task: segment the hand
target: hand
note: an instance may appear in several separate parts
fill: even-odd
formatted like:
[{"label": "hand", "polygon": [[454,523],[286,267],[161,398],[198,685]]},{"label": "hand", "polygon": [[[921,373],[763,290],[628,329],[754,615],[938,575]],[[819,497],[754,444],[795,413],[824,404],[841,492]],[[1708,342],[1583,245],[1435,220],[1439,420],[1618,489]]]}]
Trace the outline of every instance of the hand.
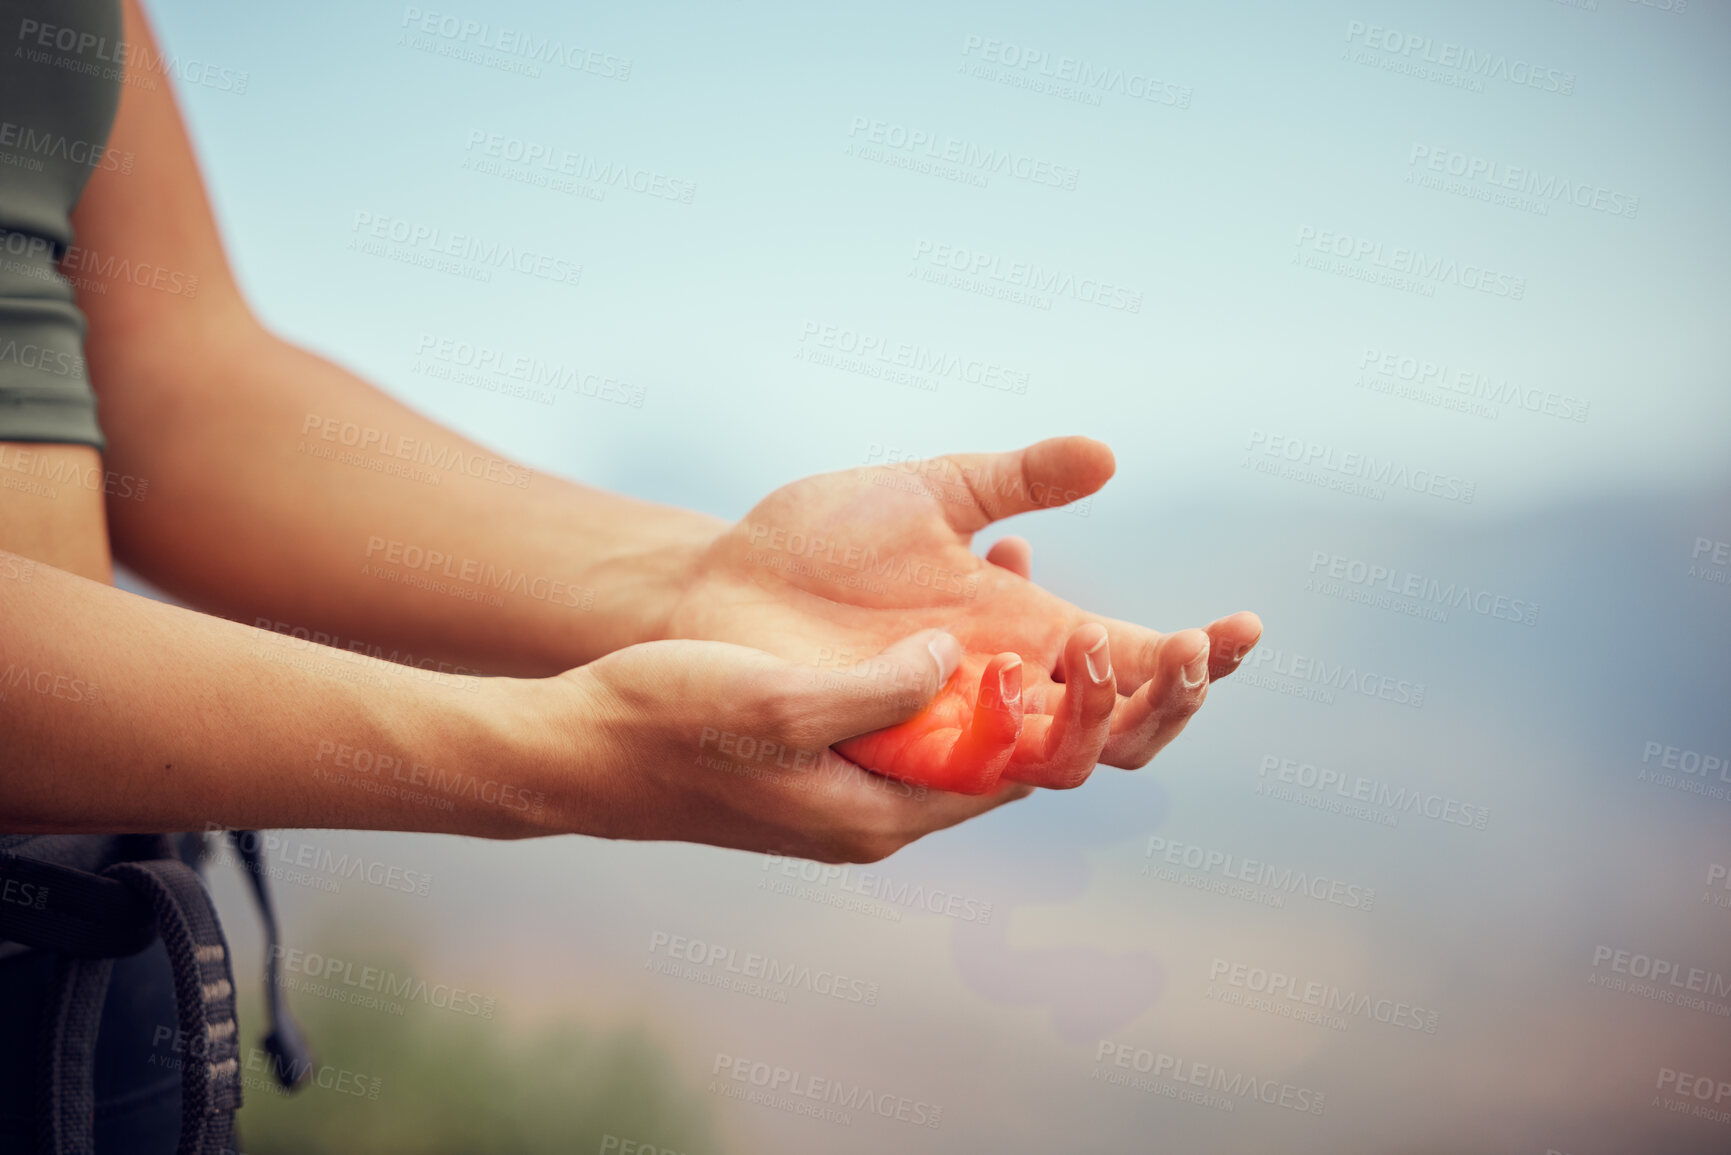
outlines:
[{"label": "hand", "polygon": [[983,794],[996,787],[1021,738],[1025,714],[1021,690],[1023,661],[1017,654],[1007,653],[987,659],[979,655],[963,655],[957,674],[947,681],[930,704],[909,720],[837,743],[835,751],[864,767],[899,780],[967,794]]},{"label": "hand", "polygon": [[616,838],[681,840],[830,861],[875,862],[921,836],[1022,797],[1033,788],[1012,783],[981,797],[947,793],[869,773],[834,752],[831,745],[855,734],[890,726],[923,709],[953,673],[961,652],[955,639],[928,629],[876,654],[862,674],[819,670],[734,644],[670,639],[629,646],[555,678],[521,684],[544,696],[520,731],[549,737],[554,744],[539,755],[544,780],[571,783],[572,751],[585,752],[579,785],[556,794],[554,821],[565,830]]},{"label": "hand", "polygon": [[[1099,761],[1126,768],[1144,765],[1179,733],[1205,697],[1209,680],[1230,674],[1261,635],[1260,621],[1248,612],[1225,617],[1206,628],[1167,634],[1085,612],[1031,583],[1026,542],[1006,538],[982,560],[969,550],[973,534],[1002,518],[1069,503],[1098,491],[1116,468],[1109,448],[1087,438],[1069,436],[1005,454],[951,456],[819,475],[776,490],[709,546],[667,621],[667,635],[739,641],[806,665],[846,669],[915,629],[947,628],[973,656],[1012,652],[1022,657],[1023,728],[1003,776],[1044,786],[1080,785]],[[1088,655],[1110,674],[1110,710],[1101,709],[1106,693],[1086,674]],[[905,730],[896,740],[898,751],[918,753],[917,733]],[[953,716],[915,723],[931,732],[956,729]],[[870,749],[894,757],[887,743]]]}]

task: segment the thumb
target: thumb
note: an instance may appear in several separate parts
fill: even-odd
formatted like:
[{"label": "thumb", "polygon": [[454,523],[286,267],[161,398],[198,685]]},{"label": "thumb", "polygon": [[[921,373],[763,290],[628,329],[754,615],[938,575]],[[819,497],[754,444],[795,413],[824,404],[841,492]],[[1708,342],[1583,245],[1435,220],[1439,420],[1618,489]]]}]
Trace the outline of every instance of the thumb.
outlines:
[{"label": "thumb", "polygon": [[941,629],[927,629],[903,639],[847,669],[826,672],[821,681],[820,708],[828,744],[901,723],[924,709],[953,676],[963,653],[957,638]]},{"label": "thumb", "polygon": [[1051,438],[1019,450],[994,454],[952,454],[938,460],[947,464],[942,479],[963,487],[968,500],[945,501],[945,511],[952,528],[962,533],[973,533],[993,522],[1023,513],[1067,505],[1097,492],[1115,473],[1115,456],[1105,443],[1081,436]]}]

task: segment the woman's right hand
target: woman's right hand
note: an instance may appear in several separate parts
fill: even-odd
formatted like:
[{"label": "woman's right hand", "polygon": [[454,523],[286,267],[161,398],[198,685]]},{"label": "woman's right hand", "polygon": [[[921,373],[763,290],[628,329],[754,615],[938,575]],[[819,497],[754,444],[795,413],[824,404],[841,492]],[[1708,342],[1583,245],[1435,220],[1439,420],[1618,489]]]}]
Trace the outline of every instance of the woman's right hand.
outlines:
[{"label": "woman's right hand", "polygon": [[[841,672],[799,665],[747,647],[719,642],[668,639],[630,646],[554,678],[521,684],[542,697],[536,710],[553,745],[540,753],[539,777],[548,783],[548,819],[564,831],[617,838],[689,841],[836,862],[876,862],[917,838],[1031,793],[1032,787],[1014,782],[977,797],[934,790],[867,772],[830,749],[837,742],[902,722],[923,710],[956,670],[961,647],[947,632],[926,629],[887,648],[875,660]],[[573,766],[573,752],[588,752],[581,766]]]}]

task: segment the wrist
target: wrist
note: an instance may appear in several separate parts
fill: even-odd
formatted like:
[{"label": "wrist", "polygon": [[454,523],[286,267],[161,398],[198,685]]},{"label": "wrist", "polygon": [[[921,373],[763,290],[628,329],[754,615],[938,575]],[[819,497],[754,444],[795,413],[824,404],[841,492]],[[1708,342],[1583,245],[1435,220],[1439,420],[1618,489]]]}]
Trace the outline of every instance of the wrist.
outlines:
[{"label": "wrist", "polygon": [[590,593],[590,616],[594,621],[579,652],[561,668],[575,666],[628,646],[669,637],[672,616],[703,573],[704,564],[715,542],[732,528],[731,521],[686,510],[666,510],[646,521],[632,543],[594,562],[585,570],[584,583]]},{"label": "wrist", "polygon": [[466,741],[479,752],[473,764],[495,768],[479,775],[496,779],[495,804],[488,812],[475,816],[473,834],[508,839],[554,835],[603,833],[596,816],[605,812],[601,799],[614,761],[606,713],[600,708],[593,677],[581,668],[555,676],[535,679],[485,678],[469,710]]},{"label": "wrist", "polygon": [[376,696],[370,730],[376,737],[355,744],[366,748],[367,766],[359,766],[360,751],[352,756],[357,774],[344,764],[345,747],[337,742],[328,774],[338,783],[358,779],[386,817],[363,825],[441,832],[496,839],[515,839],[565,832],[551,816],[563,804],[558,791],[570,791],[572,774],[557,779],[549,753],[558,747],[548,736],[549,715],[540,705],[542,679],[440,675],[434,684],[405,685],[403,694]]}]

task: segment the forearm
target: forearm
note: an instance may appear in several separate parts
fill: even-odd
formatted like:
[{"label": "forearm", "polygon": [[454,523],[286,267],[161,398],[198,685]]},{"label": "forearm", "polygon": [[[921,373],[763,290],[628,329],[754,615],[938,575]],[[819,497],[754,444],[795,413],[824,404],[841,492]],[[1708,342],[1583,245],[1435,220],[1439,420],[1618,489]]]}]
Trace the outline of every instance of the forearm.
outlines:
[{"label": "forearm", "polygon": [[[434,675],[294,641],[125,593],[0,551],[0,825],[16,832],[151,831],[236,827],[324,827],[423,830],[509,838],[547,831],[554,816],[578,811],[582,777],[530,752],[549,727],[526,712],[540,697],[541,683]],[[583,766],[583,749],[573,744],[567,766]]]},{"label": "forearm", "polygon": [[226,324],[208,323],[195,338],[206,355],[188,360],[168,348],[109,368],[125,377],[103,400],[111,469],[148,481],[145,500],[112,499],[108,510],[117,560],[191,604],[264,627],[318,632],[361,652],[466,666],[490,673],[549,674],[632,643],[656,638],[701,549],[725,526],[714,518],[631,499],[530,471],[425,418],[338,367],[271,336],[237,316]]},{"label": "forearm", "polygon": [[[190,603],[241,619],[332,635],[344,646],[503,673],[550,673],[654,634],[671,586],[679,581],[695,540],[713,532],[711,519],[631,501],[536,474],[518,488],[516,469],[420,416],[338,368],[272,337],[257,325],[231,275],[169,83],[124,86],[109,146],[137,160],[128,172],[93,172],[74,217],[80,256],[67,262],[90,324],[85,353],[99,397],[109,470],[149,486],[142,502],[118,494],[108,507],[117,559]],[[126,39],[148,57],[155,43],[137,3],[127,0]],[[447,584],[448,594],[375,576],[377,568]],[[362,448],[339,440],[351,428],[377,430],[381,440]],[[336,422],[337,441],[317,436],[308,419]],[[121,267],[156,271],[157,279],[111,275]],[[302,446],[353,455],[344,461],[301,452]],[[432,553],[442,555],[437,574],[425,572]],[[438,466],[462,455],[463,469]],[[480,477],[466,470],[479,456]]]}]

